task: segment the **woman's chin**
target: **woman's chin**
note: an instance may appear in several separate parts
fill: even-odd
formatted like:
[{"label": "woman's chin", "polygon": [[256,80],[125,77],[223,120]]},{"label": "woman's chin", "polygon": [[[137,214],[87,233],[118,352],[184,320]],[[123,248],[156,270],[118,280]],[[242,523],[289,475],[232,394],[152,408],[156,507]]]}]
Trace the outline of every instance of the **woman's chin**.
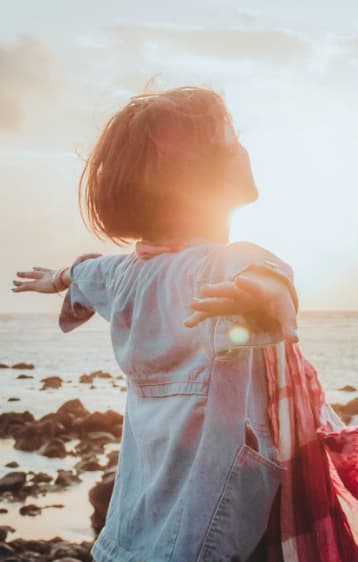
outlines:
[{"label": "woman's chin", "polygon": [[240,207],[254,202],[258,199],[259,195],[259,192],[256,185],[255,184],[251,184],[248,186],[244,188],[246,189],[241,188],[237,198],[236,205],[236,207]]}]

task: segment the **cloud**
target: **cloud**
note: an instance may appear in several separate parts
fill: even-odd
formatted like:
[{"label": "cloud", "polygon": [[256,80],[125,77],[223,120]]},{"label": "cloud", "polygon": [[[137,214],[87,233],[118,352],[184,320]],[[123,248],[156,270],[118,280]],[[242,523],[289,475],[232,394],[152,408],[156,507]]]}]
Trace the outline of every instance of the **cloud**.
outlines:
[{"label": "cloud", "polygon": [[237,28],[182,27],[176,26],[156,26],[152,25],[140,26],[129,26],[125,24],[114,26],[108,31],[108,37],[124,49],[129,50],[134,48],[137,53],[140,48],[140,44],[154,43],[163,47],[172,47],[181,51],[198,55],[231,58],[243,58],[267,60],[271,62],[284,61],[293,57],[304,56],[310,52],[309,44],[302,36],[284,31],[271,31],[267,32],[255,31],[242,31]]},{"label": "cloud", "polygon": [[249,26],[255,22],[256,18],[253,14],[247,12],[243,12],[238,10],[237,13],[240,19],[243,24]]},{"label": "cloud", "polygon": [[[226,77],[250,76],[255,75],[258,66],[267,68],[272,72],[283,67],[289,72],[293,63],[305,63],[311,53],[311,43],[301,35],[284,31],[270,32],[242,31],[237,27],[227,28],[191,26],[163,23],[132,25],[128,23],[122,23],[104,28],[96,33],[77,37],[77,45],[81,52],[81,60],[86,62],[79,71],[79,79],[82,83],[95,80],[92,89],[101,90],[109,97],[109,92],[117,91],[119,87],[133,94],[143,91],[149,79],[156,74],[163,77],[163,87],[176,84],[178,80],[198,84],[215,85]],[[86,76],[87,69],[91,69],[91,75]]]},{"label": "cloud", "polygon": [[47,48],[36,38],[26,35],[14,43],[0,43],[0,130],[15,130],[19,128],[24,119],[28,98],[33,95],[42,96],[54,93],[54,62]]}]

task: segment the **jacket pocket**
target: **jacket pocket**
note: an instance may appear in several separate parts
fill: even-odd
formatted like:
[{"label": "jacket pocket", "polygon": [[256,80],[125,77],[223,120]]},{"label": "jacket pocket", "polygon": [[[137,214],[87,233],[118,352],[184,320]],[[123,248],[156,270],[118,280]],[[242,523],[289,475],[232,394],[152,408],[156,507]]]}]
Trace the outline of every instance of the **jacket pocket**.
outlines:
[{"label": "jacket pocket", "polygon": [[245,444],[238,451],[228,474],[226,481],[203,542],[197,562],[245,562],[253,551],[263,535],[267,526],[272,504],[280,483],[285,468],[280,464],[268,459],[257,451]]}]

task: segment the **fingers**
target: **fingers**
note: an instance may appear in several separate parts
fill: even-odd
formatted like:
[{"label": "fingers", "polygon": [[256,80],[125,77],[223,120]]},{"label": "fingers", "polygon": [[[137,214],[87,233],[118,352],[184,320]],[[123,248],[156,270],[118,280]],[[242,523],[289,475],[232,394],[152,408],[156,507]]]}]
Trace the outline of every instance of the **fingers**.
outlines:
[{"label": "fingers", "polygon": [[231,282],[220,282],[213,284],[206,284],[201,286],[200,291],[200,295],[204,297],[217,297],[236,298],[239,292],[240,294],[240,289],[236,288],[235,284]]},{"label": "fingers", "polygon": [[50,269],[39,267],[33,267],[33,271],[21,271],[17,272],[17,276],[24,279],[30,279],[34,281],[26,282],[17,280],[13,280],[14,287],[10,288],[14,292],[34,291],[36,290],[35,286],[35,282],[43,277],[46,272],[51,271]]},{"label": "fingers", "polygon": [[262,279],[249,278],[248,275],[254,275],[252,274],[239,274],[235,279],[234,283],[237,289],[251,294],[252,298],[256,300],[261,302],[267,299],[267,291],[262,283]]},{"label": "fingers", "polygon": [[263,286],[262,279],[255,274],[249,273],[237,276],[234,281],[220,282],[213,284],[207,284],[202,286],[200,290],[200,295],[206,297],[223,297],[235,299],[240,299],[243,301],[250,301],[250,307],[252,302],[257,305],[257,302],[267,300],[268,294],[266,286]]},{"label": "fingers", "polygon": [[204,312],[195,312],[183,322],[185,326],[190,328],[194,327],[201,322],[207,318],[208,318],[208,315]]},{"label": "fingers", "polygon": [[33,282],[28,282],[26,283],[14,280],[13,282],[16,286],[10,289],[14,292],[21,292],[35,290]]},{"label": "fingers", "polygon": [[42,268],[33,268],[33,271],[27,271],[21,272],[23,271],[17,272],[17,276],[22,278],[39,279],[43,277],[44,270],[45,271],[49,271]]},{"label": "fingers", "polygon": [[[200,297],[208,297],[207,299],[203,298],[193,302],[202,303],[202,308],[206,308],[206,303],[215,302],[218,304],[224,299],[228,299],[236,303],[236,311],[243,313],[254,309],[257,305],[256,286],[252,292],[251,288],[247,291],[235,286],[235,284],[231,282],[224,282],[222,283],[218,283],[214,285],[209,284],[201,286],[200,293]],[[217,315],[221,313],[221,309],[219,305]],[[246,288],[250,287],[247,283]]]},{"label": "fingers", "polygon": [[240,314],[243,312],[243,308],[242,303],[232,299],[226,298],[217,298],[214,297],[206,299],[194,299],[191,304],[191,308],[196,311],[205,312],[207,316],[215,316],[231,314]]}]

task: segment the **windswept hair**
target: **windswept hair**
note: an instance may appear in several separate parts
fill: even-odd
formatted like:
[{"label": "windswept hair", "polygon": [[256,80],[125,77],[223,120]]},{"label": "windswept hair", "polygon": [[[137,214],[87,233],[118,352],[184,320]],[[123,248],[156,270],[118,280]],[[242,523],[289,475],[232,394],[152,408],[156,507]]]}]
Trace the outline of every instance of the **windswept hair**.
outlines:
[{"label": "windswept hair", "polygon": [[[220,189],[220,178],[225,166],[226,159],[230,157],[230,146],[225,141],[224,123],[232,126],[231,117],[221,96],[212,90],[193,86],[176,88],[157,93],[147,93],[132,97],[126,106],[109,119],[85,165],[79,184],[79,200],[81,215],[85,223],[101,239],[108,238],[119,245],[138,239],[153,240],[168,237],[203,236],[210,225],[204,224],[208,220],[203,211],[212,191]],[[88,222],[84,218],[83,209],[87,210]]]}]

